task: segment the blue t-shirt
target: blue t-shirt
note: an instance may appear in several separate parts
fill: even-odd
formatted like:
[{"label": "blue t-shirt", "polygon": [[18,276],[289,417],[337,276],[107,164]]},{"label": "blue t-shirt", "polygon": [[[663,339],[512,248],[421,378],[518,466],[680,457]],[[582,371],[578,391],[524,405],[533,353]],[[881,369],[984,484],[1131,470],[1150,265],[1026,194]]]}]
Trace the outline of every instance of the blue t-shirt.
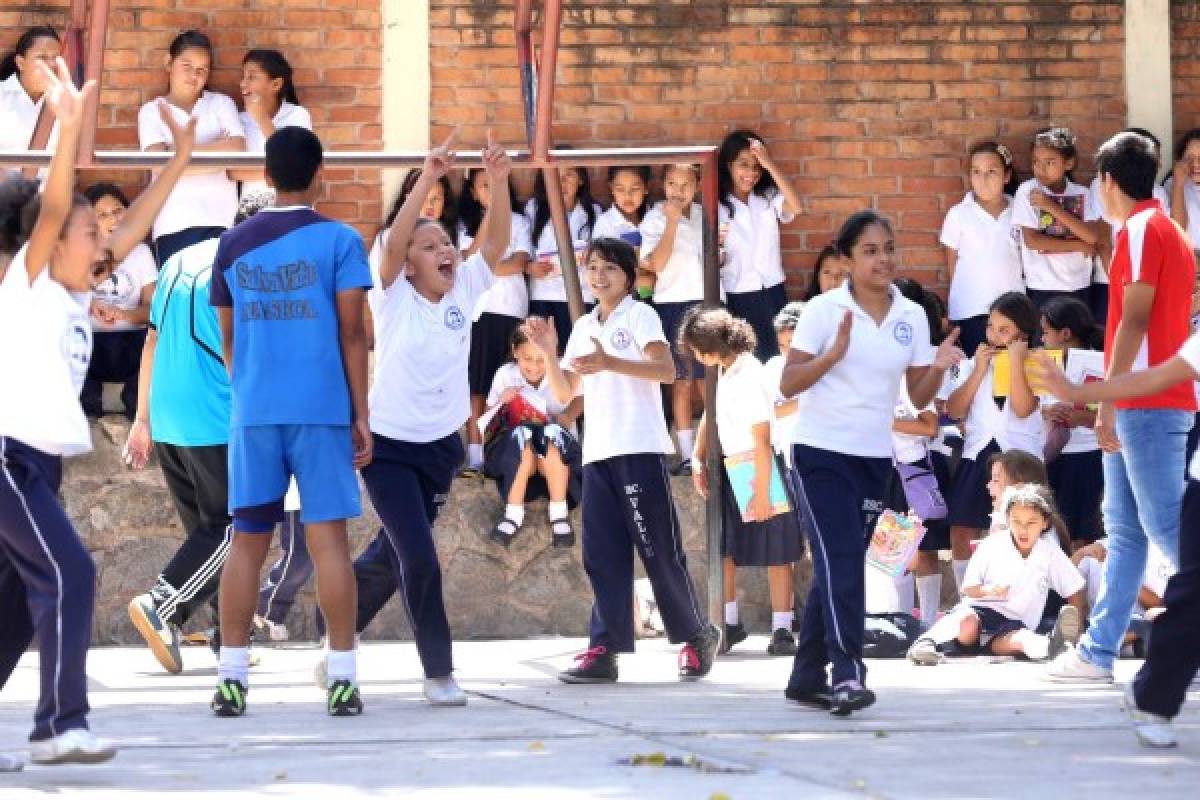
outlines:
[{"label": "blue t-shirt", "polygon": [[230,383],[221,353],[221,337],[216,314],[208,301],[212,267],[217,252],[218,240],[213,238],[188,247],[173,255],[162,267],[151,304],[149,322],[158,334],[151,384],[150,418],[151,434],[155,441],[182,447],[213,446],[228,443],[230,424]]},{"label": "blue t-shirt", "polygon": [[338,292],[370,288],[372,281],[361,236],[349,226],[327,219],[306,207],[266,209],[221,236],[213,271],[211,305],[233,308],[233,426],[297,424],[350,425],[352,411],[340,343],[336,299]]}]

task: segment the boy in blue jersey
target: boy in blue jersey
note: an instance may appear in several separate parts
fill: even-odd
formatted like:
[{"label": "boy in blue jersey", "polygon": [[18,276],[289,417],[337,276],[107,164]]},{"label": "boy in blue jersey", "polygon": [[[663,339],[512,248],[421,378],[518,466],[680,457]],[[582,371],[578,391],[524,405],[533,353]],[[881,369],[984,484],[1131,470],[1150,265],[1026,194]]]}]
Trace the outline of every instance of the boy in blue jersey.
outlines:
[{"label": "boy in blue jersey", "polygon": [[311,207],[320,192],[321,144],[313,132],[286,126],[265,142],[266,179],[276,192],[275,205],[222,235],[217,252],[210,293],[212,305],[217,308],[232,390],[232,414],[229,450],[230,501],[235,538],[220,583],[221,646],[217,690],[210,706],[218,716],[239,716],[245,713],[250,630],[257,599],[258,581],[274,527],[284,519],[284,497],[292,476],[298,485],[309,547],[318,575],[318,599],[328,627],[328,712],[336,717],[361,714],[363,707],[356,683],[354,641],[356,589],[349,553],[345,521],[362,513],[356,470],[371,461],[372,442],[367,413],[367,352],[362,308],[371,279],[361,238],[352,228],[317,214]]}]

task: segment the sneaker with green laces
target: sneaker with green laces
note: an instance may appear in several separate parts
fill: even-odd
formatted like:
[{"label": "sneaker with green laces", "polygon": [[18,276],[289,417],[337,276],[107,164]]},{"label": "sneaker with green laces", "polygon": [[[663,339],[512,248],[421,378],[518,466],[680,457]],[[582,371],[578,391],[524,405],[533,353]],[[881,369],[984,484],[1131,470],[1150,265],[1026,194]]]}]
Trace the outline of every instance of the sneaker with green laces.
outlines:
[{"label": "sneaker with green laces", "polygon": [[335,681],[329,686],[327,708],[329,714],[336,717],[355,716],[362,714],[364,707],[358,688],[350,680],[340,679]]},{"label": "sneaker with green laces", "polygon": [[222,717],[239,717],[245,714],[247,687],[236,679],[223,679],[219,682],[210,706],[215,715]]}]

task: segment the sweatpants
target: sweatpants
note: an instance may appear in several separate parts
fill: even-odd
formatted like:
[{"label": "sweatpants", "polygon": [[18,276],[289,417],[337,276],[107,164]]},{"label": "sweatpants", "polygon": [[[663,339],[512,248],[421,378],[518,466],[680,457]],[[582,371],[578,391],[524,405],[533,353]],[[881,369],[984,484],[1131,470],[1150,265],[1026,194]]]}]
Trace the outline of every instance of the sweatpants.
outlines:
[{"label": "sweatpants", "polygon": [[1135,677],[1133,688],[1139,709],[1170,718],[1177,716],[1200,666],[1200,481],[1189,480],[1182,507],[1179,548],[1180,557],[1179,570],[1168,582],[1164,597],[1165,611],[1152,622],[1146,661]]},{"label": "sweatpants", "polygon": [[259,594],[257,614],[275,624],[283,625],[299,592],[314,573],[314,565],[307,548],[305,530],[297,511],[288,511],[281,527],[280,541],[281,553],[279,558],[271,568]]},{"label": "sweatpants", "polygon": [[451,634],[444,604],[441,569],[433,537],[433,524],[446,498],[465,453],[460,436],[456,433],[430,443],[403,442],[375,434],[373,460],[362,472],[367,491],[384,528],[354,564],[359,601],[356,629],[360,633],[399,588],[412,628],[426,678],[446,677],[453,671]]},{"label": "sweatpants", "polygon": [[160,575],[159,586],[166,590],[169,599],[158,609],[159,616],[168,624],[183,625],[207,600],[215,602],[221,569],[228,555],[232,540],[228,507],[228,458],[226,445],[184,447],[158,442],[155,446],[166,483],[186,533],[186,538]]},{"label": "sweatpants", "polygon": [[583,465],[582,556],[594,595],[590,627],[590,647],[603,646],[611,653],[633,652],[635,640],[634,621],[634,549],[638,553],[650,581],[667,636],[673,644],[694,640],[708,624],[687,569],[681,531],[662,454],[634,454],[614,457]]},{"label": "sweatpants", "polygon": [[[862,661],[865,612],[864,568],[867,546],[882,508],[882,496],[892,465],[892,459],[859,457],[797,444],[793,449],[794,477],[801,512],[810,531],[813,576],[788,688],[801,691],[821,691],[851,680],[865,683],[866,669]],[[832,662],[832,684],[828,683],[826,669]]]},{"label": "sweatpants", "polygon": [[100,331],[93,334],[93,350],[84,385],[80,395],[81,405],[88,414],[98,415],[102,413],[103,383],[122,383],[121,399],[126,415],[131,418],[136,411],[140,363],[146,335],[146,328],[128,331]]},{"label": "sweatpants", "polygon": [[30,741],[44,740],[73,729],[85,728],[88,713],[86,659],[92,629],[96,576],[94,563],[56,497],[61,483],[61,460],[11,438],[0,437],[0,621],[0,689],[5,685],[19,658],[35,639],[39,650],[40,689]]}]

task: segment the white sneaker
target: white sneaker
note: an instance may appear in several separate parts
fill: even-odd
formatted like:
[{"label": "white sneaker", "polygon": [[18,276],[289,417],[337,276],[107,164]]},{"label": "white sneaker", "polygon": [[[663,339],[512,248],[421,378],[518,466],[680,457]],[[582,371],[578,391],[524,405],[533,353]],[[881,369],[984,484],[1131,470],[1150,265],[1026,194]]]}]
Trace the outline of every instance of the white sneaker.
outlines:
[{"label": "white sneaker", "polygon": [[467,702],[467,697],[465,693],[458,685],[452,676],[444,676],[446,677],[426,679],[423,688],[426,699],[432,706],[465,706]]},{"label": "white sneaker", "polygon": [[1042,679],[1052,682],[1070,683],[1111,684],[1113,680],[1113,674],[1111,670],[1102,668],[1094,665],[1084,659],[1075,648],[1071,648],[1056,658],[1047,667]]},{"label": "white sneaker", "polygon": [[1044,661],[1049,658],[1051,651],[1051,641],[1048,637],[1040,635],[1026,629],[1022,629],[1013,635],[1013,640],[1020,645],[1026,657],[1033,661]]},{"label": "white sneaker", "polygon": [[314,668],[314,679],[318,688],[322,689],[323,691],[328,689],[328,651],[322,651],[321,655]]},{"label": "white sneaker", "polygon": [[49,739],[31,742],[31,760],[38,764],[63,764],[67,763],[94,764],[105,762],[112,759],[117,753],[116,748],[109,743],[95,737],[90,731],[81,728],[71,730]]},{"label": "white sneaker", "polygon": [[24,766],[24,762],[18,755],[4,753],[0,753],[0,773],[7,773],[18,772],[22,770]]},{"label": "white sneaker", "polygon": [[919,638],[908,651],[907,656],[908,660],[914,664],[925,666],[933,666],[939,664],[942,659],[942,655],[938,650],[935,642],[928,638]]},{"label": "white sneaker", "polygon": [[1137,707],[1132,684],[1127,684],[1124,691],[1124,707],[1131,719],[1137,739],[1142,746],[1154,748],[1170,748],[1178,745],[1172,722],[1169,718],[1143,711]]}]

